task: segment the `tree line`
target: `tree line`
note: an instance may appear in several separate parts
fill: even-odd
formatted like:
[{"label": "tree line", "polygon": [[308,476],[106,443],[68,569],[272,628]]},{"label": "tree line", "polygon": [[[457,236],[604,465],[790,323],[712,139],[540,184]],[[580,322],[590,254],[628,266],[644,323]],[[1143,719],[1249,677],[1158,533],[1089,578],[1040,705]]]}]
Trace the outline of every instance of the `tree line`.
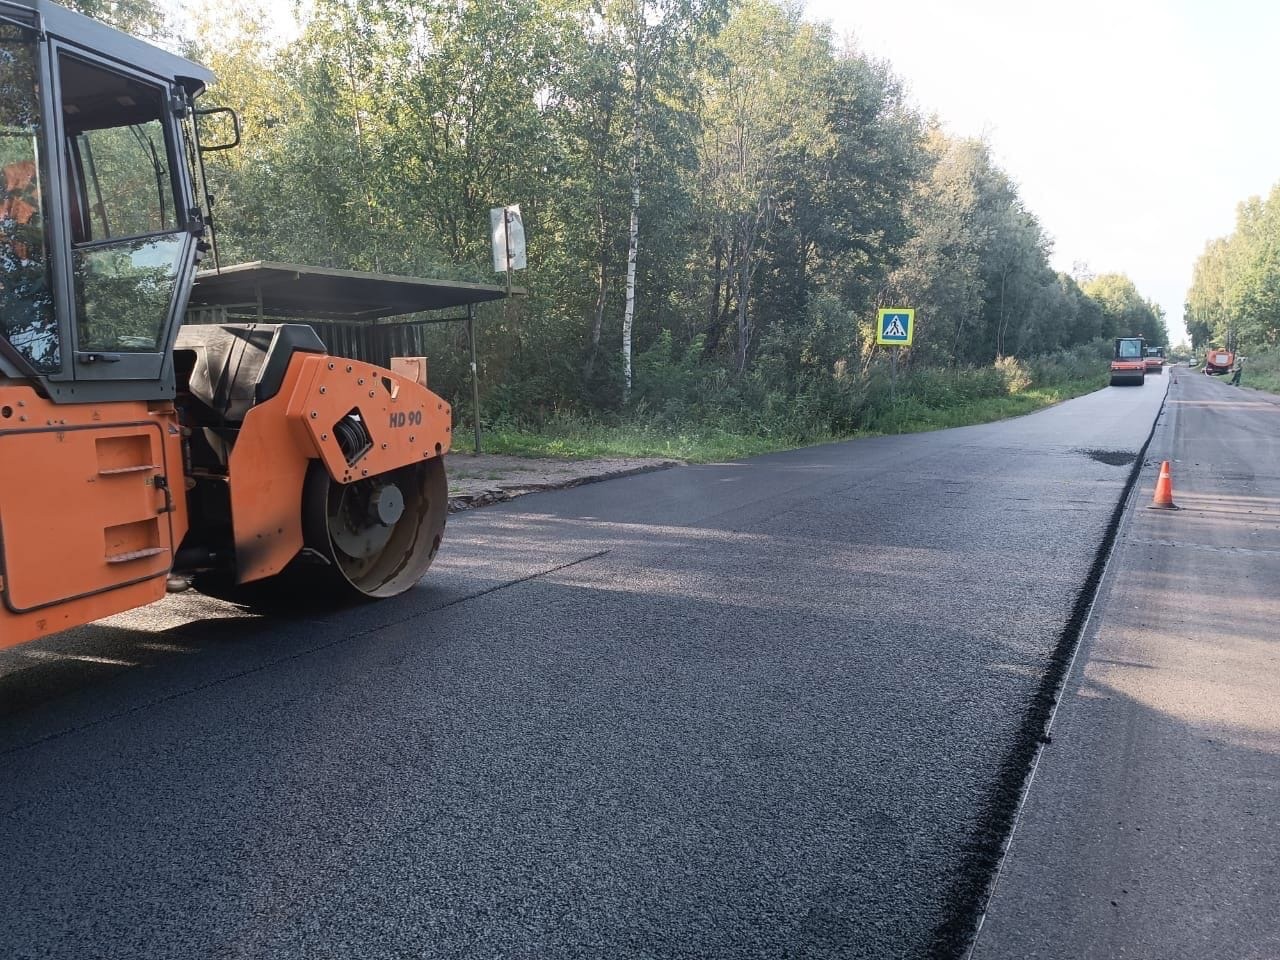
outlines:
[{"label": "tree line", "polygon": [[1196,263],[1185,309],[1188,330],[1194,347],[1223,346],[1245,349],[1273,346],[1280,341],[1280,183],[1265,197],[1253,197],[1238,205],[1235,230],[1227,236],[1210,241]]},{"label": "tree line", "polygon": [[[490,207],[520,202],[529,243],[524,298],[484,317],[481,360],[491,413],[518,418],[549,410],[610,410],[693,405],[822,407],[824,397],[860,390],[886,361],[872,330],[877,306],[914,306],[918,316],[916,343],[903,357],[904,368],[964,369],[1073,349],[1099,353],[1108,337],[1139,334],[1158,344],[1167,340],[1162,312],[1121,275],[1071,276],[1050,268],[1051,239],[983,140],[953,136],[911,105],[903,82],[887,65],[801,16],[799,6],[767,0],[315,0],[296,40],[276,42],[269,14],[253,0],[206,5],[195,19],[184,49],[220,76],[209,100],[235,107],[244,121],[244,143],[211,170],[223,259],[275,259],[366,270],[492,281],[488,221]],[[459,332],[444,328],[432,334],[433,379],[459,395],[467,375]],[[129,0],[135,17],[150,0]]]}]

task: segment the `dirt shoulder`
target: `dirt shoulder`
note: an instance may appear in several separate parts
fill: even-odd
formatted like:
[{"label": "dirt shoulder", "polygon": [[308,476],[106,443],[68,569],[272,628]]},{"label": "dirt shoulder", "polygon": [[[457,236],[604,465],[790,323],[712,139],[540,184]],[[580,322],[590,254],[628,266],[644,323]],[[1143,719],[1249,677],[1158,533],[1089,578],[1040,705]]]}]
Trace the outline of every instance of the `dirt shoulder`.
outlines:
[{"label": "dirt shoulder", "polygon": [[450,511],[454,512],[512,499],[525,494],[568,487],[678,466],[682,461],[672,459],[634,458],[569,460],[501,455],[453,453],[446,457],[446,470],[449,480]]}]

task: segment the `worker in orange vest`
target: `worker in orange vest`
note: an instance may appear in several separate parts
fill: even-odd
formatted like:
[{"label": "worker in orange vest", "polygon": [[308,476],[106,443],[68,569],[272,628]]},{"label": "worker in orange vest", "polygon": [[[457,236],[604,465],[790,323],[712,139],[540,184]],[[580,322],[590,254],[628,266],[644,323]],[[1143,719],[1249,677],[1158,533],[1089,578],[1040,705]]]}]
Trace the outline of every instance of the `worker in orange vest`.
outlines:
[{"label": "worker in orange vest", "polygon": [[20,235],[29,239],[31,231],[17,229],[21,227],[38,226],[39,202],[38,183],[35,163],[31,160],[21,160],[6,165],[3,170],[5,185],[4,197],[0,202],[0,232],[17,259],[23,261],[30,259],[31,250],[28,239],[20,239]]},{"label": "worker in orange vest", "polygon": [[44,244],[38,171],[34,158],[8,163],[3,169],[5,191],[0,203],[0,331],[20,353],[40,369],[55,369],[58,363],[59,342],[44,258]]}]

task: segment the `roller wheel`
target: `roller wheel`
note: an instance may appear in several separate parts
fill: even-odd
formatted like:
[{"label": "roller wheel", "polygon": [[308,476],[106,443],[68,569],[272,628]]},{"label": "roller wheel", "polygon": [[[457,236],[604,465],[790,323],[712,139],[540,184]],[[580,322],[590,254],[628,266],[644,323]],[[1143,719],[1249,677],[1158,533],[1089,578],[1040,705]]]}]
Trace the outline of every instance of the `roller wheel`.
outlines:
[{"label": "roller wheel", "polygon": [[321,555],[328,563],[310,569],[317,574],[324,570],[338,590],[352,597],[383,598],[399,595],[414,586],[428,570],[440,546],[448,511],[447,482],[441,456],[343,485],[332,480],[320,461],[313,462],[307,476],[303,501],[303,526],[306,545]]}]

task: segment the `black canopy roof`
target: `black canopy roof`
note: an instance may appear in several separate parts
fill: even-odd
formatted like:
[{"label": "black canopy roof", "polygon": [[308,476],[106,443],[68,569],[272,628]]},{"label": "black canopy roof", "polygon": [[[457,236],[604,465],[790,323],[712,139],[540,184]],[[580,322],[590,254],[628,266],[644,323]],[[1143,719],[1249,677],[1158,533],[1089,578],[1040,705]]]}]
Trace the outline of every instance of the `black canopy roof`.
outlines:
[{"label": "black canopy roof", "polygon": [[[265,317],[359,321],[458,307],[501,299],[508,294],[504,286],[380,274],[276,262],[258,261],[198,273],[190,301],[190,307],[216,306],[240,308],[241,312],[260,312]],[[512,293],[524,293],[518,287]]]}]

